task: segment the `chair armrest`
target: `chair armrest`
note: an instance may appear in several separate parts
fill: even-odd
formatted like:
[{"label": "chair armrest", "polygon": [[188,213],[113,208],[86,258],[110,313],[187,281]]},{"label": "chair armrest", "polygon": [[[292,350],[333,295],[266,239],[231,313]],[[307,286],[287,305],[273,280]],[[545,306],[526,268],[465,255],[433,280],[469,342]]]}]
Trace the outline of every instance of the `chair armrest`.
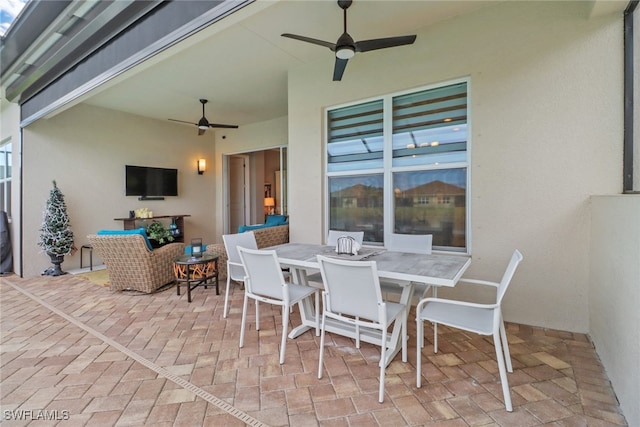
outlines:
[{"label": "chair armrest", "polygon": [[463,306],[485,309],[494,309],[499,307],[499,304],[485,304],[475,303],[464,301],[446,299],[429,297],[420,300],[416,308],[417,317],[419,316],[424,306],[425,305],[430,302],[436,302],[444,304]]},{"label": "chair armrest", "polygon": [[481,285],[492,286],[497,288],[499,285],[499,283],[489,281],[481,280],[466,278],[463,277],[459,279],[459,282],[463,282],[473,284]]},{"label": "chair armrest", "polygon": [[238,263],[231,261],[227,259],[227,266],[235,266],[239,267],[244,268],[244,265],[242,263]]}]

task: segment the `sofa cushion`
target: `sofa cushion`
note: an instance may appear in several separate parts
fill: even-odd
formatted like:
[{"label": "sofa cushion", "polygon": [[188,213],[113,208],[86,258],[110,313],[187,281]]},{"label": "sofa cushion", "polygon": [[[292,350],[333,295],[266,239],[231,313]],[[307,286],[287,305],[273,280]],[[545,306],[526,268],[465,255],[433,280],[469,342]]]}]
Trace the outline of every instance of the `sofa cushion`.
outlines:
[{"label": "sofa cushion", "polygon": [[100,235],[133,235],[138,234],[143,236],[148,249],[153,251],[153,248],[149,240],[144,228],[137,228],[139,229],[123,230],[100,230],[95,234]]},{"label": "sofa cushion", "polygon": [[238,233],[242,233],[248,231],[261,229],[269,227],[268,225],[264,224],[256,224],[254,225],[243,225],[239,226],[238,231]]},{"label": "sofa cushion", "polygon": [[285,215],[268,215],[266,220],[265,223],[266,226],[274,226],[283,225],[287,223],[287,216]]}]

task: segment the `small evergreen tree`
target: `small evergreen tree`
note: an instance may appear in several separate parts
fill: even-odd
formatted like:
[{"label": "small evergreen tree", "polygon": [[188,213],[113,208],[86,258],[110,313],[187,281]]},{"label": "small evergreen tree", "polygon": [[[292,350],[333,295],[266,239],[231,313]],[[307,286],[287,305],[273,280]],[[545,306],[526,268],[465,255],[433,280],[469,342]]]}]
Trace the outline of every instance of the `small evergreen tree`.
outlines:
[{"label": "small evergreen tree", "polygon": [[70,228],[70,223],[63,194],[58,188],[54,179],[52,189],[44,211],[39,244],[43,249],[44,252],[50,255],[62,256],[72,254],[76,249],[74,245],[74,235]]}]

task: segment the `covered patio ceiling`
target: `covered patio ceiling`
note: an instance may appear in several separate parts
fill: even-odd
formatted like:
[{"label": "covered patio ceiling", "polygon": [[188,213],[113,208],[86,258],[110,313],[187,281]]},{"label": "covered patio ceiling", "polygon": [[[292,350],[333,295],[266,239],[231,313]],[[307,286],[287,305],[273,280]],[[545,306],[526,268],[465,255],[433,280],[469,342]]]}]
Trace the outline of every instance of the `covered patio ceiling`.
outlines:
[{"label": "covered patio ceiling", "polygon": [[[306,64],[314,64],[325,69],[327,81],[332,79],[334,56],[330,49],[280,37],[286,32],[334,42],[342,32],[342,11],[335,1],[257,1],[175,46],[88,96],[84,103],[161,120],[172,118],[187,121],[197,121],[201,115],[200,98],[209,99],[206,109],[207,118],[212,122],[245,125],[287,115],[287,75],[290,69]],[[382,1],[356,0],[348,11],[348,31],[356,40],[413,34],[420,28],[496,3],[483,1],[453,2],[427,1]],[[351,60],[342,81],[334,84],[346,84],[359,76],[353,69],[359,55],[380,55],[380,60],[384,60],[384,50],[374,52],[361,53]],[[418,38],[416,43],[430,43],[427,39]],[[405,49],[409,56],[411,45],[395,49]]]},{"label": "covered patio ceiling", "polygon": [[[210,122],[245,125],[284,116],[287,112],[287,76],[289,71],[303,65],[314,64],[324,69],[327,81],[332,79],[334,54],[326,48],[282,37],[285,32],[335,42],[343,30],[342,9],[333,1],[258,0],[243,7],[234,13],[70,102],[46,117],[50,117],[80,102],[159,120],[173,119],[195,122],[202,116],[200,98],[208,99],[206,115]],[[508,0],[486,1],[392,1],[356,0],[348,10],[348,31],[356,41],[417,33],[420,29]],[[584,1],[585,18],[618,10],[622,11],[627,1]],[[333,84],[348,85],[364,70],[356,65],[360,55],[377,56],[384,62],[385,49],[373,52],[359,53],[350,61],[342,80]],[[424,37],[417,37],[416,44],[435,42]],[[412,45],[393,48],[402,49],[410,56]],[[53,38],[57,29],[49,28]]]}]

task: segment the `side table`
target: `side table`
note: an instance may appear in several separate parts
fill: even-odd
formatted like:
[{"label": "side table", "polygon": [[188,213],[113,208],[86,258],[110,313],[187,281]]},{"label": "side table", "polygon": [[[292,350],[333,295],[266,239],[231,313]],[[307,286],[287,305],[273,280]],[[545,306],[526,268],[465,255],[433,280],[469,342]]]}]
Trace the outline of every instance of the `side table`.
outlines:
[{"label": "side table", "polygon": [[183,255],[174,259],[174,272],[177,291],[177,295],[180,295],[180,287],[186,285],[187,288],[188,302],[192,302],[191,295],[191,290],[198,286],[204,286],[206,290],[208,285],[215,284],[216,290],[216,295],[219,295],[218,278],[219,278],[218,269],[218,256],[206,253],[199,257],[193,257],[190,255]]}]

